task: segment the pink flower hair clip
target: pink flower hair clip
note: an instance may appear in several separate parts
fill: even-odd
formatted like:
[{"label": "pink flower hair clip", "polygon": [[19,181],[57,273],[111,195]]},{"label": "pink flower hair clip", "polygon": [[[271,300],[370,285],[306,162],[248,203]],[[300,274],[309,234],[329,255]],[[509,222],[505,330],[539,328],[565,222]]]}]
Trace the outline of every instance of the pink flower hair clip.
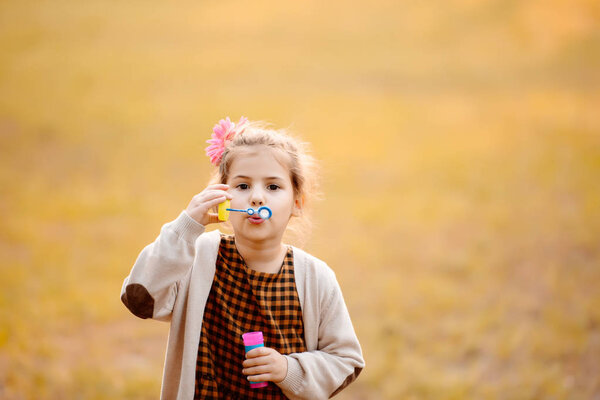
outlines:
[{"label": "pink flower hair clip", "polygon": [[213,128],[213,132],[210,140],[207,141],[210,145],[205,149],[206,153],[209,157],[212,164],[219,166],[224,151],[236,135],[242,133],[248,125],[248,119],[242,116],[237,124],[232,122],[228,116],[225,120],[221,119]]}]

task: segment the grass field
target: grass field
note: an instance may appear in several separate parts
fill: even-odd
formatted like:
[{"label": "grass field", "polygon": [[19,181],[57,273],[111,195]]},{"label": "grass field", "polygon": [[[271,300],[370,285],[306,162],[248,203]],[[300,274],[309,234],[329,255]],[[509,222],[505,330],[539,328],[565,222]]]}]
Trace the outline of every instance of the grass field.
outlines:
[{"label": "grass field", "polygon": [[595,1],[371,1],[362,5],[339,1],[270,2],[266,1],[129,2],[89,1],[5,1],[0,4],[0,393],[1,399],[158,399],[168,325],[134,318],[119,301],[120,286],[141,249],[203,189],[212,171],[203,151],[214,123],[226,116],[264,120],[290,129],[310,143],[321,165],[323,199],[314,206],[314,228],[304,247],[336,269],[368,365],[358,380],[338,396],[344,399],[600,399],[600,5]]}]

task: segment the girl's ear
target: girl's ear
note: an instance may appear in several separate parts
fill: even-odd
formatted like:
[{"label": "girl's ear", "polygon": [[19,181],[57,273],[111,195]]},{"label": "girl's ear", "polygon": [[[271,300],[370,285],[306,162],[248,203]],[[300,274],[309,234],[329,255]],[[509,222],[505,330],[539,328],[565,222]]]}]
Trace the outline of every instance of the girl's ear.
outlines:
[{"label": "girl's ear", "polygon": [[298,217],[302,215],[303,208],[304,202],[304,196],[300,197],[295,198],[293,207],[292,212],[292,216]]}]

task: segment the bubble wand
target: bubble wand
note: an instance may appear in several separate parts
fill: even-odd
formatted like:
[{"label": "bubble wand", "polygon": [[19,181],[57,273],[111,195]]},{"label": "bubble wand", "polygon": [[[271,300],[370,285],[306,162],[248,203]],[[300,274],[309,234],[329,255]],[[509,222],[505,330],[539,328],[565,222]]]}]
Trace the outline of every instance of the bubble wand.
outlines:
[{"label": "bubble wand", "polygon": [[220,221],[227,221],[229,217],[229,213],[230,211],[246,213],[251,216],[256,214],[264,220],[271,218],[272,212],[270,208],[266,206],[262,206],[257,209],[250,208],[244,209],[236,209],[230,208],[230,201],[226,200],[225,202],[219,204],[218,209],[218,217]]}]

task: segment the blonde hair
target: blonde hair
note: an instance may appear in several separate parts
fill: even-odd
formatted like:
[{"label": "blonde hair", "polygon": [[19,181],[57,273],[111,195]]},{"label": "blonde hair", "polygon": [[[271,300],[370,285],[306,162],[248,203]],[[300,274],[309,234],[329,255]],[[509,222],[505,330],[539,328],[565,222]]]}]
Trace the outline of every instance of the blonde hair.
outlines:
[{"label": "blonde hair", "polygon": [[242,133],[237,134],[224,150],[220,163],[211,180],[212,183],[226,183],[229,177],[229,169],[236,156],[243,154],[243,149],[250,146],[263,145],[289,156],[288,168],[294,192],[295,199],[299,201],[302,206],[302,212],[300,217],[291,219],[285,234],[292,233],[294,241],[304,244],[313,224],[310,217],[313,201],[320,199],[317,171],[317,164],[315,158],[311,155],[308,143],[302,141],[294,137],[287,131],[282,129],[276,130],[270,128],[267,123],[254,121],[249,123]]}]

